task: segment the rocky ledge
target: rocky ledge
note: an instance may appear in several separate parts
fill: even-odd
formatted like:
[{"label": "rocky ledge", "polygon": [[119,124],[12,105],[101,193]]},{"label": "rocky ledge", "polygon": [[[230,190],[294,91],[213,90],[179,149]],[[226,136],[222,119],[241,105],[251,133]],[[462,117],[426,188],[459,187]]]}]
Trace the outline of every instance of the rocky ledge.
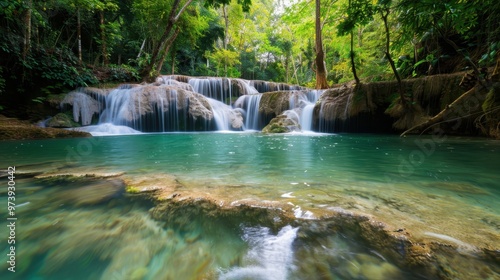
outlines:
[{"label": "rocky ledge", "polygon": [[[151,217],[158,220],[183,223],[177,219],[187,219],[198,217],[222,218],[226,221],[241,222],[270,227],[276,230],[288,225],[300,227],[297,239],[302,244],[314,243],[317,238],[337,234],[358,240],[365,246],[399,267],[408,271],[418,271],[420,276],[427,279],[495,279],[499,274],[500,251],[498,244],[497,218],[493,214],[487,226],[479,217],[486,214],[476,209],[467,209],[471,216],[476,218],[470,223],[462,223],[449,218],[445,212],[452,210],[445,207],[440,213],[414,212],[407,195],[378,194],[370,192],[370,188],[356,188],[352,186],[343,191],[325,196],[320,189],[312,188],[285,194],[276,194],[272,186],[221,185],[208,182],[182,181],[173,175],[164,173],[152,174],[145,176],[103,170],[89,173],[77,168],[74,173],[65,168],[43,174],[36,173],[35,179],[51,182],[83,180],[89,180],[78,189],[78,195],[68,196],[68,203],[83,205],[98,203],[124,189],[127,196],[155,201],[155,206],[149,210]],[[411,193],[412,199],[417,199],[421,209],[426,208],[432,209],[432,204],[438,198],[431,198],[429,204],[417,193]],[[354,265],[349,271],[355,279],[362,276],[362,265]],[[324,269],[313,262],[309,264],[313,270]],[[463,190],[469,192],[474,191],[473,186],[462,186]],[[446,236],[441,230],[439,222],[446,228]],[[378,205],[373,209],[369,209],[369,202]],[[396,279],[385,275],[382,279]],[[450,201],[449,207],[457,201]],[[394,270],[393,266],[385,272]]]},{"label": "rocky ledge", "polygon": [[69,138],[88,137],[92,137],[88,132],[73,131],[55,128],[44,128],[38,127],[26,121],[19,120],[14,118],[8,118],[0,114],[0,140],[13,140],[34,139],[57,138]]},{"label": "rocky ledge", "polygon": [[[399,266],[413,271],[417,270],[430,279],[483,279],[497,275],[500,271],[496,264],[500,259],[500,250],[494,240],[498,240],[498,234],[480,220],[471,227],[465,227],[462,221],[447,220],[445,211],[452,211],[446,207],[432,219],[432,213],[421,213],[422,217],[414,219],[415,213],[408,214],[408,209],[399,210],[407,201],[402,197],[392,197],[367,193],[360,195],[336,195],[335,204],[325,208],[308,207],[300,193],[287,194],[263,200],[261,194],[253,191],[251,186],[234,185],[226,186],[180,182],[174,175],[158,174],[141,178],[125,174],[123,178],[128,193],[135,195],[142,195],[159,203],[150,212],[156,220],[169,220],[175,218],[177,213],[193,212],[195,216],[204,215],[215,217],[236,218],[247,217],[250,222],[274,228],[280,228],[288,224],[300,226],[303,236],[316,236],[315,231],[337,233],[361,239],[369,247],[379,252]],[[438,222],[443,223],[447,229],[446,235],[431,232]],[[307,194],[320,203],[322,193],[313,191]],[[380,200],[373,211],[368,209],[368,204],[375,200]],[[484,215],[473,209],[469,209],[471,215]],[[365,202],[366,196],[373,196]],[[354,193],[351,188],[347,193]],[[421,205],[426,207],[428,202]],[[491,216],[492,221],[497,219]]]}]

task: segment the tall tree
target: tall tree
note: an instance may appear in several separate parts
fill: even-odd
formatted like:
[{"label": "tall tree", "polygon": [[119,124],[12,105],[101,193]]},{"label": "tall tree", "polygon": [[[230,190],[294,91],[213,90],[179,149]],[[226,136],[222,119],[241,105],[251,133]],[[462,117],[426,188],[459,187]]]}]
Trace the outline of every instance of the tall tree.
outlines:
[{"label": "tall tree", "polygon": [[[151,80],[158,74],[151,70],[156,69],[159,64],[163,64],[165,56],[162,56],[161,53],[166,52],[174,41],[172,38],[176,37],[175,30],[175,26],[186,9],[192,4],[194,0],[188,0],[184,1],[180,0],[173,0],[168,16],[166,20],[167,22],[159,41],[158,45],[153,49],[150,60],[141,71],[141,75],[144,80]],[[205,3],[210,6],[218,6],[230,3],[230,0],[207,0]],[[238,0],[238,3],[241,4],[244,10],[248,11],[252,0]]]},{"label": "tall tree", "polygon": [[32,8],[32,4],[33,6],[32,0],[26,0],[25,3],[25,9],[23,14],[24,32],[24,43],[22,55],[23,59],[26,59],[26,57],[31,47],[31,26]]},{"label": "tall tree", "polygon": [[402,85],[402,81],[393,59],[391,55],[390,48],[390,31],[389,26],[388,19],[391,9],[390,5],[392,1],[390,0],[381,0],[378,4],[378,10],[381,17],[383,21],[385,30],[385,56],[389,63],[398,84],[398,90],[400,97],[401,104],[406,107],[407,103],[404,90]]},{"label": "tall tree", "polygon": [[343,35],[350,34],[350,50],[349,55],[351,67],[351,71],[355,80],[357,85],[360,83],[360,80],[357,73],[355,61],[354,40],[354,31],[356,27],[365,25],[372,20],[373,16],[373,7],[370,0],[349,0],[346,9],[346,15],[340,22],[337,26],[337,28],[339,35]]},{"label": "tall tree", "polygon": [[315,68],[316,74],[316,89],[324,89],[328,88],[326,68],[325,65],[325,56],[323,48],[322,33],[321,10],[321,0],[316,0],[315,3],[315,43],[316,55],[315,62],[316,70]]}]

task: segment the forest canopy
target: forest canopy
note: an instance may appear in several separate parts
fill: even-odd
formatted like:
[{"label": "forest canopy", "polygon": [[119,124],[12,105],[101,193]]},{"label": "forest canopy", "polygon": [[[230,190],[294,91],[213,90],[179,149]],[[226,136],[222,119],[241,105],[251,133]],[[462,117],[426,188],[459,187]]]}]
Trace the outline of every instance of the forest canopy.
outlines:
[{"label": "forest canopy", "polygon": [[[179,74],[195,76],[216,76],[285,82],[315,87],[318,69],[324,72],[328,86],[354,80],[365,82],[395,79],[395,74],[405,78],[454,72],[494,65],[500,45],[500,5],[498,1],[426,0],[421,1],[399,0],[315,0],[273,1],[269,0],[5,0],[0,0],[0,74],[0,110],[9,110],[16,104],[29,104],[41,102],[50,95],[69,91],[77,87],[100,84],[150,80],[160,74]],[[324,53],[321,59],[317,59],[319,49]],[[318,46],[318,35],[322,40]]]}]

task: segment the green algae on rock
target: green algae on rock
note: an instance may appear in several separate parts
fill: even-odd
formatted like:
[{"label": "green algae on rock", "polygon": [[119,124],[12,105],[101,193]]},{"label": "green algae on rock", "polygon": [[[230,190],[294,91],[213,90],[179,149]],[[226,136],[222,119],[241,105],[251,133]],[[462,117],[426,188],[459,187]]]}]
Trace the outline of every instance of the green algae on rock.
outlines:
[{"label": "green algae on rock", "polygon": [[285,115],[280,115],[275,118],[272,119],[269,124],[262,129],[262,133],[286,133],[294,131],[300,131],[300,125],[298,122],[291,118]]},{"label": "green algae on rock", "polygon": [[60,128],[69,128],[81,126],[79,124],[71,120],[69,116],[67,114],[63,113],[59,113],[53,117],[49,120],[47,121],[46,125],[47,127]]}]

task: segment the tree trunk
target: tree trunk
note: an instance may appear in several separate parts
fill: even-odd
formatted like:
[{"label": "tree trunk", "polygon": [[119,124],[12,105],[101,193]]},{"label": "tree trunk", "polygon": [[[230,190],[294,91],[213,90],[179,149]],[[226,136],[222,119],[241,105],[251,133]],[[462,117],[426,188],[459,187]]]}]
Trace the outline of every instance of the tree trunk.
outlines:
[{"label": "tree trunk", "polygon": [[79,65],[82,65],[82,54],[81,37],[81,23],[80,10],[81,9],[77,8],[77,31],[78,49],[78,59]]},{"label": "tree trunk", "polygon": [[156,72],[159,74],[162,68],[163,64],[165,60],[169,50],[176,38],[180,32],[180,30],[181,29],[177,28],[173,35],[170,37],[166,43],[166,46],[164,51],[162,55],[157,64]]},{"label": "tree trunk", "polygon": [[146,38],[145,38],[142,43],[138,54],[136,59],[139,59],[145,46],[146,40]]},{"label": "tree trunk", "polygon": [[356,82],[356,86],[360,84],[360,80],[357,74],[355,63],[354,43],[353,37],[354,39],[353,32],[351,29],[350,40],[350,52],[351,68],[353,75],[354,78]]},{"label": "tree trunk", "polygon": [[[175,54],[175,50],[171,52],[171,75],[174,75],[175,73],[175,60],[176,62],[175,57],[176,59]],[[208,58],[207,61],[208,63]]]},{"label": "tree trunk", "polygon": [[165,45],[172,36],[171,32],[175,24],[178,20],[187,7],[191,4],[193,0],[187,0],[185,4],[181,8],[177,13],[177,11],[181,0],[174,0],[173,4],[172,4],[168,19],[167,25],[162,35],[156,48],[154,48],[152,54],[150,62],[143,68],[141,72],[141,77],[142,75],[144,81],[147,81],[151,79],[151,72],[155,67],[158,63],[160,59],[159,58],[160,52],[170,46]]},{"label": "tree trunk", "polygon": [[398,72],[393,59],[390,53],[390,32],[388,24],[388,16],[391,10],[387,9],[384,11],[380,11],[381,16],[383,20],[385,29],[386,37],[386,53],[385,53],[390,65],[393,72],[398,83],[398,89],[400,97],[401,104],[406,107],[407,103],[404,93],[404,90],[402,84],[401,78]]},{"label": "tree trunk", "polygon": [[22,55],[23,59],[25,59],[30,50],[31,46],[31,26],[32,6],[32,0],[29,0],[25,2],[27,7],[24,13],[23,17],[24,29],[24,33],[23,50]]},{"label": "tree trunk", "polygon": [[102,9],[100,12],[100,19],[101,39],[101,51],[103,58],[103,63],[106,67],[109,63],[109,58],[107,53],[106,34],[105,25],[104,12]]},{"label": "tree trunk", "polygon": [[316,57],[315,61],[316,67],[316,89],[324,89],[328,88],[326,73],[326,69],[324,61],[324,53],[322,43],[321,17],[320,0],[316,0],[316,21],[315,19],[316,35],[315,41],[316,49]]},{"label": "tree trunk", "polygon": [[[229,21],[227,12],[227,8],[226,4],[223,4],[222,10],[223,12],[224,24],[225,22],[224,37],[223,46],[224,50],[227,50],[229,41],[228,28],[229,30]],[[224,76],[227,77],[228,70],[227,59],[224,59]]]}]

